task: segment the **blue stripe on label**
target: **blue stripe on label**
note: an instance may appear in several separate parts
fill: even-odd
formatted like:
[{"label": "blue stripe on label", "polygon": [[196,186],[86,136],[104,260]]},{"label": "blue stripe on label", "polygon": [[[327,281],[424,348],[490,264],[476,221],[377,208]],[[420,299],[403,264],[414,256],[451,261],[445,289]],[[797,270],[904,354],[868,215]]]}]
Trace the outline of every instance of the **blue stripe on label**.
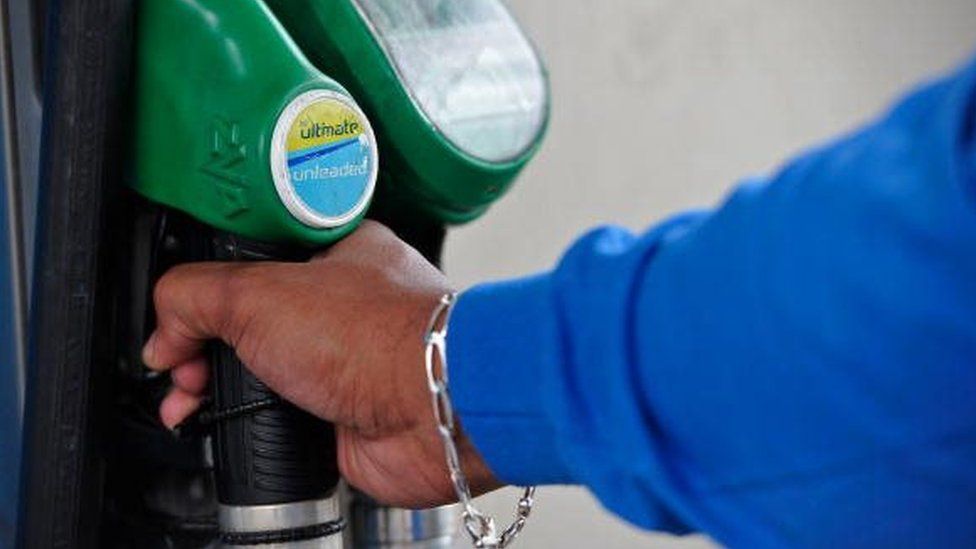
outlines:
[{"label": "blue stripe on label", "polygon": [[297,156],[288,158],[288,165],[290,168],[327,155],[359,142],[359,137],[358,137],[332,144],[323,146],[318,148],[306,149],[307,152],[303,152]]}]

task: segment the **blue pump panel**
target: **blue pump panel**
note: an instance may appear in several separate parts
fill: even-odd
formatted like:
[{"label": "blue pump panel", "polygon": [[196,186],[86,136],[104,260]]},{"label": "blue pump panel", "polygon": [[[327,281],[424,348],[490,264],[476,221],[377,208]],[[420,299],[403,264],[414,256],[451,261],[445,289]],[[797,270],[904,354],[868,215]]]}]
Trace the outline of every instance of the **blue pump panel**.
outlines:
[{"label": "blue pump panel", "polygon": [[[0,246],[0,547],[13,547],[15,536],[21,445],[21,410],[17,348],[15,288],[13,241],[20,235],[12,233],[10,203],[5,169],[0,169]],[[4,136],[0,131],[0,168],[6,167]],[[2,113],[0,113],[0,127],[3,126]]]}]

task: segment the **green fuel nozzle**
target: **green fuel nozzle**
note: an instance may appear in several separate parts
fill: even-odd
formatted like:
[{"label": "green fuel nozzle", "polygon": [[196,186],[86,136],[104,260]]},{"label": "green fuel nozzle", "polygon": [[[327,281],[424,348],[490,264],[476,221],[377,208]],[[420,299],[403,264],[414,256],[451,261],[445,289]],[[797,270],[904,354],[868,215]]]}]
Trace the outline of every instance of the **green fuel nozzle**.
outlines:
[{"label": "green fuel nozzle", "polygon": [[140,15],[134,189],[153,201],[178,209],[215,228],[265,242],[277,242],[315,246],[330,244],[350,232],[363,217],[373,195],[378,168],[377,144],[369,121],[344,87],[312,66],[260,0],[143,0]]},{"label": "green fuel nozzle", "polygon": [[[151,199],[186,212],[212,226],[262,241],[325,245],[347,234],[365,212],[379,177],[378,208],[402,218],[413,216],[447,224],[463,223],[478,217],[500,198],[539,149],[549,118],[549,92],[546,71],[535,50],[500,0],[445,2],[438,0],[146,0],[141,16],[135,189]],[[377,141],[384,154],[382,164],[377,157]]]}]

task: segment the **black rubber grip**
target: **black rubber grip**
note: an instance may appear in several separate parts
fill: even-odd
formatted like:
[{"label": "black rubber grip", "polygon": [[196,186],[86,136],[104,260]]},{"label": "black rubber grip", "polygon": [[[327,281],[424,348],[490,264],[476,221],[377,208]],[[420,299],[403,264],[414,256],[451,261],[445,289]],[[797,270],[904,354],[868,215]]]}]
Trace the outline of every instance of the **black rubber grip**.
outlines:
[{"label": "black rubber grip", "polygon": [[221,418],[215,425],[213,445],[218,498],[222,504],[240,506],[276,504],[322,499],[331,495],[339,481],[333,429],[330,425],[279,398],[243,366],[232,349],[221,343],[211,346],[211,362],[214,371],[213,388],[216,410],[247,409],[253,403],[265,403],[277,400],[271,405],[258,406],[252,411]]},{"label": "black rubber grip", "polygon": [[[213,453],[218,501],[226,505],[242,506],[280,504],[322,499],[333,493],[339,481],[334,432],[332,426],[281,399],[246,369],[232,349],[223,344],[215,343],[210,346],[210,363],[214,372],[211,385],[214,405],[210,415],[213,420]],[[306,260],[309,252],[248,241],[226,233],[217,233],[211,243],[213,258],[220,261]]]}]

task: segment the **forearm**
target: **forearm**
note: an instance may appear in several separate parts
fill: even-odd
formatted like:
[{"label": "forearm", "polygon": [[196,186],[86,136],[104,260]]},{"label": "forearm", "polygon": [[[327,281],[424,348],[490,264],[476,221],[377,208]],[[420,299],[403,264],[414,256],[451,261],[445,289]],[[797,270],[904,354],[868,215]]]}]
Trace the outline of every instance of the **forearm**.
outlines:
[{"label": "forearm", "polygon": [[614,229],[593,233],[579,241],[554,271],[526,280],[478,287],[463,296],[454,314],[449,349],[455,398],[465,428],[500,478],[517,483],[550,482],[586,484],[611,510],[644,527],[704,529],[727,543],[755,546],[840,543],[859,545],[926,534],[929,541],[959,542],[976,537],[976,482],[969,466],[976,457],[976,417],[970,404],[976,391],[976,325],[970,312],[976,309],[976,219],[973,208],[973,74],[971,70],[912,97],[885,120],[850,138],[799,159],[769,181],[743,186],[714,212],[678,218],[636,239]]}]

